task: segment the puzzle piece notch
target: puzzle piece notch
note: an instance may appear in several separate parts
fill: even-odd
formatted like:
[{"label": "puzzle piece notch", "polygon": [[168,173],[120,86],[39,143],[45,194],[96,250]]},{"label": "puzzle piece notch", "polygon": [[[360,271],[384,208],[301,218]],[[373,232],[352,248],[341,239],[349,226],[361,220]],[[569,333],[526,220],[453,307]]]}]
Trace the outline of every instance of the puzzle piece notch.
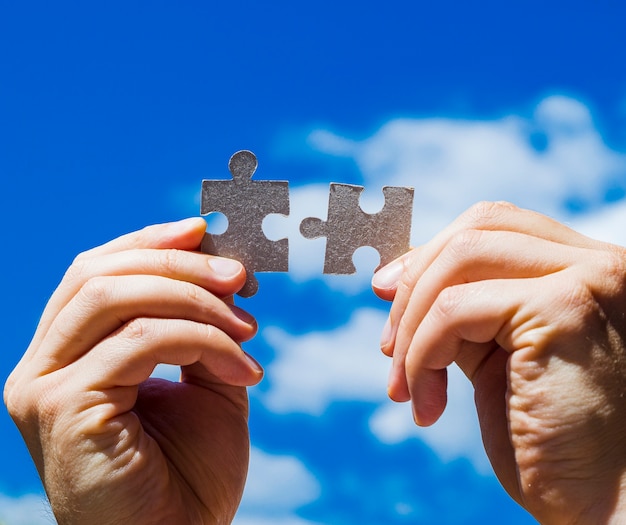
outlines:
[{"label": "puzzle piece notch", "polygon": [[233,179],[234,183],[245,184],[249,182],[256,171],[258,165],[258,161],[254,153],[248,150],[241,150],[232,155],[229,160],[228,167]]},{"label": "puzzle piece notch", "polygon": [[326,221],[311,217],[305,219],[301,222],[300,231],[304,237],[311,239],[325,236],[327,240],[324,267],[324,274],[352,274],[356,272],[353,260],[354,251],[363,246],[371,246],[378,251],[380,258],[379,268],[387,264],[407,251],[410,246],[410,233],[414,188],[383,186],[385,204],[377,214],[370,214],[363,211],[360,205],[360,197],[364,187],[354,185],[331,183],[328,204],[328,216]]},{"label": "puzzle piece notch", "polygon": [[201,216],[216,212],[222,213],[228,218],[228,229],[220,235],[206,233],[201,244],[201,252],[239,260],[245,267],[247,274],[246,283],[238,293],[241,297],[250,297],[258,291],[258,282],[255,276],[255,272],[288,272],[288,242],[287,238],[274,241],[267,240],[262,229],[262,222],[267,215],[274,214],[289,215],[289,189],[287,181],[262,180],[252,180],[258,164],[255,156],[251,151],[243,150],[234,154],[230,159],[228,164],[232,179],[226,180],[202,180]]}]

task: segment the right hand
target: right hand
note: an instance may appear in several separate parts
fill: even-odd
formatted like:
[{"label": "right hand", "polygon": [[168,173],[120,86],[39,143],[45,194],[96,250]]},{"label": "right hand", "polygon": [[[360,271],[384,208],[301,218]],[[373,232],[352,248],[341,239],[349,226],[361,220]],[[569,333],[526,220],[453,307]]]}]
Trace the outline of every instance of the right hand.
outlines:
[{"label": "right hand", "polygon": [[394,358],[389,383],[389,396],[398,401],[411,401],[416,424],[433,425],[446,406],[446,367],[455,361],[472,382],[485,449],[504,488],[543,524],[577,524],[626,523],[626,417],[626,249],[590,239],[543,215],[504,203],[480,203],[466,212],[433,239],[380,270],[373,279],[377,294],[394,302],[382,342],[383,351]]},{"label": "right hand", "polygon": [[[231,296],[245,283],[245,269],[236,262],[190,251],[198,249],[206,226],[201,218],[175,223],[153,226],[122,237],[78,256],[49,302],[31,344],[5,385],[4,399],[31,452],[47,492],[54,513],[60,524],[230,523],[239,504],[247,472],[249,444],[246,386],[256,384],[262,377],[262,368],[238,346],[256,333],[254,318],[231,304]],[[179,383],[149,377],[158,363],[181,365],[182,375]]]}]

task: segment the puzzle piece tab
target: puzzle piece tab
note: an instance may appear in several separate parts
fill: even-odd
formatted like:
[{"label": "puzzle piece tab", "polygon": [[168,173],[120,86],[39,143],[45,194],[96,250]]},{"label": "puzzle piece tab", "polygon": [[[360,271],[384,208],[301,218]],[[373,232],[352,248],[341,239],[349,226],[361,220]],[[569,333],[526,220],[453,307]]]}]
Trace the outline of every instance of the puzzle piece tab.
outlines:
[{"label": "puzzle piece tab", "polygon": [[273,241],[266,238],[262,230],[262,222],[268,214],[289,215],[289,190],[287,181],[251,180],[258,164],[256,157],[252,152],[244,150],[234,154],[229,161],[229,169],[232,175],[232,180],[202,180],[201,215],[207,215],[214,212],[224,213],[228,220],[228,229],[221,235],[206,233],[200,246],[202,252],[236,259],[244,265],[247,273],[247,280],[244,286],[238,293],[241,297],[249,297],[255,294],[258,288],[255,272],[288,272],[288,239]]},{"label": "puzzle piece tab", "polygon": [[370,246],[379,251],[381,267],[409,250],[411,221],[414,189],[405,187],[384,187],[385,204],[382,210],[375,214],[369,214],[362,211],[359,201],[363,186],[331,183],[328,207],[328,217],[326,221],[310,217],[303,220],[300,226],[300,230],[303,236],[310,239],[327,236],[324,270],[325,274],[351,274],[357,272],[353,262],[353,254],[360,246]]}]

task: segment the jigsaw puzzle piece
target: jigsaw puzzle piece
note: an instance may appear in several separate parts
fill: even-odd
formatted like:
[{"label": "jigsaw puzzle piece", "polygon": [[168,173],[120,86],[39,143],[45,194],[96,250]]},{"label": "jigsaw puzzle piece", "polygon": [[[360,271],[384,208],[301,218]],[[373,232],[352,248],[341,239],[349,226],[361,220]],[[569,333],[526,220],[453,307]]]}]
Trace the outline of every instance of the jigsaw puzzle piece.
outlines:
[{"label": "jigsaw puzzle piece", "polygon": [[321,237],[327,237],[324,267],[324,274],[351,274],[356,272],[353,260],[354,251],[363,246],[370,246],[376,249],[380,256],[380,268],[407,251],[410,246],[410,234],[414,189],[405,187],[384,187],[385,204],[381,211],[375,214],[363,212],[360,205],[360,197],[364,188],[361,186],[331,183],[328,204],[328,216],[326,221],[311,217],[304,219],[299,227],[303,236],[310,239]]},{"label": "jigsaw puzzle piece", "polygon": [[254,272],[288,272],[288,239],[272,241],[265,237],[262,228],[263,219],[270,214],[289,215],[289,189],[287,181],[251,180],[257,168],[257,158],[251,151],[243,150],[234,154],[229,161],[229,169],[232,175],[232,180],[202,180],[201,216],[216,212],[223,213],[228,220],[228,229],[223,233],[218,235],[209,233],[205,235],[201,245],[201,252],[232,258],[240,261],[246,269],[247,277],[245,285],[238,293],[241,297],[250,297],[258,291],[258,283]]}]

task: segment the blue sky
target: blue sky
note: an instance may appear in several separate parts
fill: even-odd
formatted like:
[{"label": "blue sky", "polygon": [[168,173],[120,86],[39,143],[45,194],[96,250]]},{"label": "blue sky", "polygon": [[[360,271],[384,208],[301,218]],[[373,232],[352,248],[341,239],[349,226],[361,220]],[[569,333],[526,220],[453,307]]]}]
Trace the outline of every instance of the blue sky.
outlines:
[{"label": "blue sky", "polygon": [[[324,214],[329,181],[365,184],[365,199],[380,204],[379,188],[386,184],[413,185],[416,192],[412,242],[422,243],[471,203],[483,199],[505,199],[548,213],[592,235],[626,245],[626,84],[623,30],[626,8],[615,0],[588,2],[355,2],[150,2],[0,2],[0,210],[4,224],[0,376],[4,380],[26,347],[48,296],[77,252],[144,225],[198,214],[201,179],[227,177],[227,160],[237,149],[253,149],[259,160],[258,177],[290,180],[292,215],[268,227],[289,237],[293,253],[290,274],[261,275],[259,295],[240,303],[260,319],[260,335],[246,347],[266,368],[266,379],[251,391],[253,449],[250,480],[237,523],[261,525],[453,523],[534,523],[499,487],[482,453],[468,385],[452,370],[449,409],[439,423],[427,430],[414,429],[406,405],[394,405],[384,395],[388,363],[378,350],[378,337],[388,306],[372,296],[367,284],[374,264],[366,252],[355,277],[322,277],[323,241],[306,241],[296,233],[301,217]],[[42,523],[39,480],[16,430],[4,410],[0,412],[0,519],[12,525]]]}]

